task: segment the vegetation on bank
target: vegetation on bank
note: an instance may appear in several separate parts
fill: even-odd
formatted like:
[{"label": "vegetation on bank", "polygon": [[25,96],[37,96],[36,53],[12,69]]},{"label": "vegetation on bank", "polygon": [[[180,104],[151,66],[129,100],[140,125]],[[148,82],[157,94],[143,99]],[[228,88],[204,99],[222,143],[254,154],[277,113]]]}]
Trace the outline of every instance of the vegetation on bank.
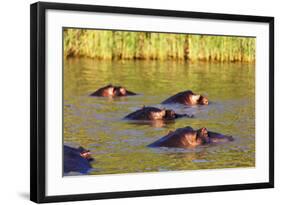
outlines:
[{"label": "vegetation on bank", "polygon": [[147,60],[177,60],[224,62],[255,62],[255,38],[245,37],[223,36],[198,35],[192,34],[176,34],[160,33],[138,32],[112,31],[108,30],[69,29],[64,29],[64,57],[89,57],[94,59],[119,60],[130,60],[134,59]]}]

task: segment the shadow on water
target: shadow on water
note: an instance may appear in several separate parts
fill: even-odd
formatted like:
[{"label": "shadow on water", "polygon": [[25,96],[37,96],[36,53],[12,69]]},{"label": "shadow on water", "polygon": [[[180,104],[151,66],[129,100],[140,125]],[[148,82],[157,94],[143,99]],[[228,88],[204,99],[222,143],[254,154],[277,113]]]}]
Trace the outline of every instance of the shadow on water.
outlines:
[{"label": "shadow on water", "polygon": [[[250,64],[190,64],[170,62],[138,61],[113,62],[95,61],[88,59],[70,59],[65,61],[64,72],[64,142],[84,146],[91,150],[95,159],[94,170],[91,174],[105,174],[139,172],[224,168],[243,167],[255,166],[255,86],[254,82],[255,76],[255,66]],[[199,147],[195,149],[148,148],[147,145],[167,134],[169,130],[173,130],[186,126],[190,126],[196,129],[203,127],[215,132],[232,135],[235,139],[233,142],[216,146]],[[177,113],[194,115],[194,118],[183,118],[168,122],[159,121],[153,122],[135,122],[123,120],[126,115],[142,107],[143,105],[176,110]],[[211,103],[207,106],[185,106],[177,104],[161,105],[162,101],[179,92],[188,89],[208,97]],[[89,95],[97,89],[110,83],[121,85],[140,95],[118,98],[89,97]]]}]

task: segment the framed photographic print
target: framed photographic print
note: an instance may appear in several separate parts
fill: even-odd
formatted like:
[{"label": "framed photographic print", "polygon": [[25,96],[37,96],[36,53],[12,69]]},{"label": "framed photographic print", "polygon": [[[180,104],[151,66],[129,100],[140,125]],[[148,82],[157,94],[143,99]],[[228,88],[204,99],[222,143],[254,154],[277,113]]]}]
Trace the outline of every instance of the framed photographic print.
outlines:
[{"label": "framed photographic print", "polygon": [[181,11],[40,2],[31,5],[31,181],[31,200],[39,203],[50,202],[176,194],[266,188],[274,187],[274,17],[221,14]]}]

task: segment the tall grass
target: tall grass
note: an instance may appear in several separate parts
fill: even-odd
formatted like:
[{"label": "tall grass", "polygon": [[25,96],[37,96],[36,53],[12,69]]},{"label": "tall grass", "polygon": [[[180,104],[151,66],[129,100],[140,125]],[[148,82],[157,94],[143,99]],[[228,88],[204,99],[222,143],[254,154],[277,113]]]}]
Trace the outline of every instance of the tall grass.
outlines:
[{"label": "tall grass", "polygon": [[120,60],[142,59],[143,60],[157,60],[206,61],[229,62],[255,62],[255,38],[245,37],[221,36],[200,35],[188,34],[174,34],[160,33],[138,32],[115,31],[103,30],[68,29],[64,29],[64,57],[89,57],[95,59]]}]

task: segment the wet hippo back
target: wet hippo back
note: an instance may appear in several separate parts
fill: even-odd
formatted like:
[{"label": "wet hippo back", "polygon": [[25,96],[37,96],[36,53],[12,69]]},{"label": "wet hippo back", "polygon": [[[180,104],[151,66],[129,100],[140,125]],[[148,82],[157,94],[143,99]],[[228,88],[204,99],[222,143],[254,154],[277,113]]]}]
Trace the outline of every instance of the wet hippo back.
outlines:
[{"label": "wet hippo back", "polygon": [[91,94],[90,95],[90,96],[105,97],[120,97],[125,96],[136,95],[136,93],[132,92],[121,86],[114,86],[110,84],[104,87],[100,88]]},{"label": "wet hippo back", "polygon": [[177,118],[188,117],[192,118],[194,116],[192,115],[182,114],[178,114],[176,113],[172,110],[161,109],[154,107],[144,107],[124,117],[124,119],[133,120],[173,120]]},{"label": "wet hippo back", "polygon": [[143,107],[143,108],[136,111],[124,117],[126,118],[123,119],[138,120],[152,120],[163,119],[164,115],[165,115],[165,111],[162,110],[158,108],[152,107]]},{"label": "wet hippo back", "polygon": [[187,91],[180,92],[170,97],[161,103],[164,104],[175,103],[186,104],[190,104],[190,102],[188,100],[189,96],[193,95],[193,92],[189,90]]},{"label": "wet hippo back", "polygon": [[201,95],[198,95],[194,93],[190,90],[188,90],[186,91],[180,92],[170,97],[162,102],[162,104],[178,103],[186,105],[198,105],[196,104],[204,105],[208,105],[208,99],[205,97]]},{"label": "wet hippo back", "polygon": [[81,155],[81,153],[86,149],[80,148],[75,148],[64,145],[64,173],[73,172],[86,173],[92,168],[90,162],[93,159],[89,158],[90,159],[84,158]]},{"label": "wet hippo back", "polygon": [[197,132],[192,128],[188,126],[187,127],[178,129],[173,132],[171,131],[165,136],[153,143],[147,146],[152,147],[178,147],[183,148],[187,147],[194,146],[194,143],[196,143],[196,134]]},{"label": "wet hippo back", "polygon": [[91,94],[90,95],[90,96],[105,97],[113,97],[114,95],[114,85],[113,87],[110,83],[110,85],[108,85],[104,87],[100,88]]},{"label": "wet hippo back", "polygon": [[167,135],[161,138],[148,146],[151,147],[177,147],[182,148],[195,147],[201,145],[215,144],[233,141],[233,137],[232,136],[224,135],[219,133],[213,132],[208,131],[206,128],[202,128],[197,130],[195,130],[188,126],[189,127],[181,128],[177,129],[173,132],[168,133]]}]

